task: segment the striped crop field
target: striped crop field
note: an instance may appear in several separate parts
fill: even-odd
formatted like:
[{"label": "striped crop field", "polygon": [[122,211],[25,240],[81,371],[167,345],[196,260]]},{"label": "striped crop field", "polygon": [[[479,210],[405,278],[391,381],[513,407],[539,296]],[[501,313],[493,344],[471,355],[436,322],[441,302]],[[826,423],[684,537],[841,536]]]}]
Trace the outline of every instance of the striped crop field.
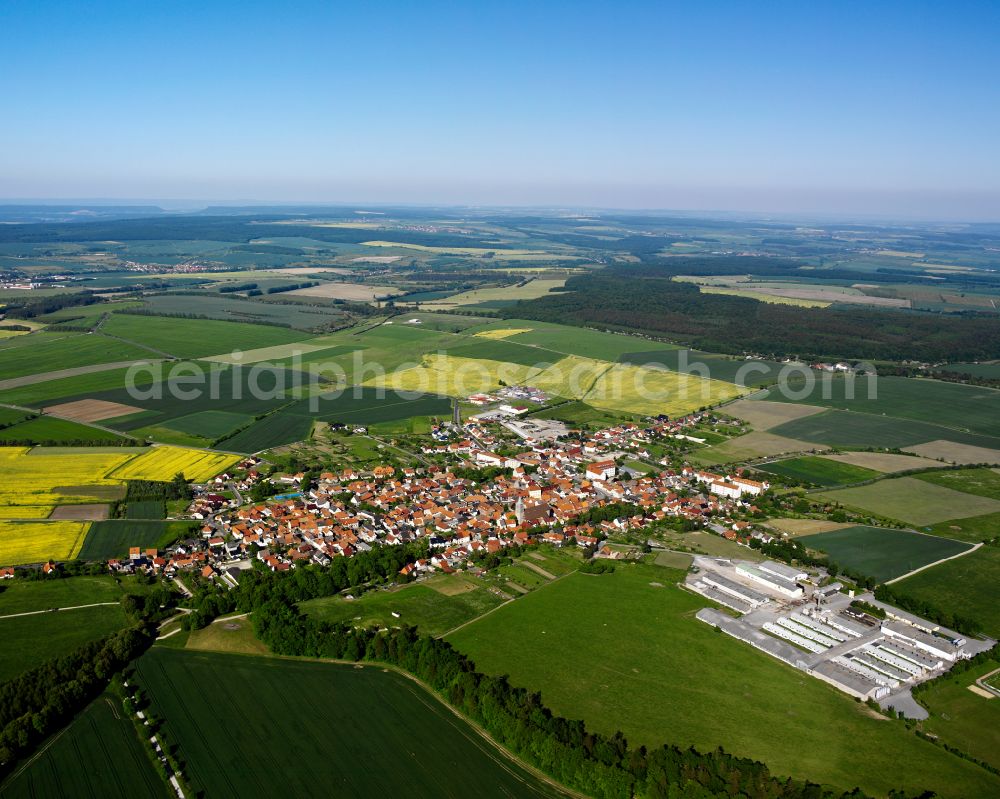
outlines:
[{"label": "striped crop field", "polygon": [[186,479],[196,482],[204,482],[230,467],[239,460],[238,456],[201,450],[169,446],[162,446],[153,448],[117,468],[110,476],[120,480],[137,479],[141,480],[170,481],[179,473],[183,473]]}]

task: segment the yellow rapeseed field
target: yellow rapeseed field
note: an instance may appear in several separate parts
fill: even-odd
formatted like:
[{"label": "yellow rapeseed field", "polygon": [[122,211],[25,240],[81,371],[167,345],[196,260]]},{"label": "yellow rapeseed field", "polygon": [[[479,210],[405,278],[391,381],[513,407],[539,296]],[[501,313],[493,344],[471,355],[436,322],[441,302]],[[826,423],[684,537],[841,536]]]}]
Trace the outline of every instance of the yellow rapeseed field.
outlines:
[{"label": "yellow rapeseed field", "polygon": [[499,329],[486,330],[475,333],[474,336],[477,337],[492,339],[502,339],[524,333],[531,332],[532,328],[518,328],[510,329],[505,328]]},{"label": "yellow rapeseed field", "polygon": [[684,415],[701,407],[716,404],[747,392],[733,384],[680,373],[621,364],[615,364],[598,378],[590,392],[582,399],[585,403],[601,409],[649,415],[666,414],[672,416]]},{"label": "yellow rapeseed field", "polygon": [[9,506],[0,506],[0,520],[11,519],[43,519],[47,518],[55,506],[13,505]]},{"label": "yellow rapeseed field", "polygon": [[[87,491],[93,486],[100,495],[100,490],[120,486],[120,480],[108,478],[108,474],[134,457],[134,453],[96,452],[91,451],[47,453],[43,448],[29,454],[29,449],[22,447],[0,447],[0,509],[12,506],[50,506],[94,501],[96,495]],[[3,515],[24,517],[20,511],[5,510]]]},{"label": "yellow rapeseed field", "polygon": [[363,385],[405,391],[420,392],[461,397],[476,393],[494,391],[501,385],[501,381],[509,385],[529,382],[532,375],[538,374],[539,369],[500,361],[469,358],[437,354],[423,356],[421,366],[404,369],[368,381]]},{"label": "yellow rapeseed field", "polygon": [[193,449],[169,446],[154,447],[117,468],[110,476],[118,480],[136,479],[143,480],[169,481],[179,473],[183,473],[187,479],[197,482],[203,482],[225,470],[239,460],[238,456]]},{"label": "yellow rapeseed field", "polygon": [[45,562],[50,559],[57,560],[70,560],[77,557],[90,526],[90,522],[58,521],[18,522],[0,521],[0,565],[7,566]]}]

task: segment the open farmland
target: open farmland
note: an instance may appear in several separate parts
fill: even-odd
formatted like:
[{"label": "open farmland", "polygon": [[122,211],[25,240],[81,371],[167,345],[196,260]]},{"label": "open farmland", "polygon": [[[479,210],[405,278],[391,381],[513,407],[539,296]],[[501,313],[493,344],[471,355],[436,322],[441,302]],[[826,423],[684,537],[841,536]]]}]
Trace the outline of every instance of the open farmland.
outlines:
[{"label": "open farmland", "polygon": [[126,717],[117,697],[104,695],[98,698],[34,759],[0,786],[0,795],[5,799],[35,799],[39,797],[100,797],[104,799],[131,799],[143,797],[166,799],[169,795],[166,785],[154,768],[138,737],[131,720]]},{"label": "open farmland", "polygon": [[477,289],[453,295],[441,300],[434,300],[424,303],[426,307],[448,309],[465,306],[481,306],[488,307],[494,303],[511,304],[520,299],[533,299],[544,296],[553,290],[563,288],[566,278],[550,279],[545,277],[528,281],[520,285],[515,285]]},{"label": "open farmland", "polygon": [[304,440],[308,437],[312,428],[313,420],[307,416],[284,411],[280,411],[251,424],[219,442],[218,447],[227,451],[253,453],[282,445]]},{"label": "open farmland", "polygon": [[50,560],[69,560],[75,558],[79,552],[89,527],[89,522],[65,521],[0,521],[0,564],[5,566],[38,563]]},{"label": "open farmland", "polygon": [[972,495],[1000,500],[1000,471],[984,468],[976,469],[946,470],[932,472],[919,475],[918,479],[936,485],[941,486]]},{"label": "open farmland", "polygon": [[804,398],[797,396],[806,385],[800,381],[789,381],[793,396],[785,399],[779,391],[771,391],[767,399],[774,401],[789,401],[799,404],[809,404],[861,413],[886,416],[938,425],[964,432],[989,436],[1000,436],[1000,390],[934,380],[883,376],[877,378],[859,377],[855,378],[823,375]]},{"label": "open farmland", "polygon": [[917,525],[930,525],[961,517],[1000,512],[1000,500],[968,494],[912,477],[887,478],[868,485],[825,492],[814,496],[850,507]]},{"label": "open farmland", "polygon": [[51,372],[91,365],[149,359],[154,353],[141,346],[99,334],[64,334],[58,338],[34,339],[40,334],[31,334],[12,339],[23,346],[0,348],[0,380]]},{"label": "open farmland", "polygon": [[[933,440],[922,444],[904,447],[905,451],[921,456],[934,459],[940,459],[950,463],[961,464],[1000,463],[1000,448],[992,448],[959,443],[948,440]],[[989,445],[1000,447],[1000,440]]]},{"label": "open farmland", "polygon": [[796,458],[782,460],[756,466],[755,468],[767,473],[822,486],[834,486],[860,482],[879,477],[881,473],[870,469],[839,462],[820,456],[803,456]]},{"label": "open farmland", "polygon": [[600,360],[615,361],[620,357],[635,350],[640,339],[622,334],[610,333],[584,328],[528,320],[506,319],[478,327],[470,328],[469,332],[473,334],[499,329],[525,328],[527,332],[509,335],[506,340],[519,344],[535,346],[569,355],[575,355]]},{"label": "open farmland", "polygon": [[29,450],[19,447],[0,447],[0,506],[49,506],[84,503],[113,498],[122,492],[120,480],[110,479],[105,475],[135,457],[135,453],[114,448],[96,451],[85,449],[52,451],[44,449]]},{"label": "open farmland", "polygon": [[[151,312],[166,316],[183,314],[217,320],[245,323],[275,324],[306,331],[328,329],[344,322],[346,315],[335,307],[313,307],[297,304],[266,301],[252,301],[235,297],[231,294],[225,295],[201,295],[162,294],[145,297],[145,308]],[[294,295],[300,292],[287,292]],[[287,284],[293,281],[281,281]]]},{"label": "open farmland", "polygon": [[[58,403],[65,398],[74,397],[83,397],[92,394],[124,387],[129,368],[117,367],[106,369],[28,383],[17,387],[0,390],[0,401],[7,403],[35,408],[40,408]],[[144,385],[152,382],[148,377],[143,381],[137,381],[137,385]]]},{"label": "open farmland", "polygon": [[934,453],[913,445],[940,439],[987,448],[1000,448],[1000,438],[964,432],[934,424],[909,419],[843,410],[828,410],[821,413],[791,421],[771,428],[770,433],[835,447],[857,447],[902,448],[929,457],[937,457]]},{"label": "open farmland", "polygon": [[778,362],[758,359],[748,360],[695,350],[675,348],[625,353],[618,359],[622,362],[640,366],[664,369],[752,387],[775,383],[784,365]]},{"label": "open farmland", "polygon": [[740,395],[741,390],[734,385],[717,380],[710,380],[691,375],[675,373],[617,363],[599,375],[590,391],[583,398],[586,403],[601,409],[654,415],[663,413],[672,416],[681,416],[705,406],[715,405]]},{"label": "open farmland", "polygon": [[196,482],[204,482],[238,461],[238,456],[169,446],[152,447],[145,453],[118,467],[111,476],[120,480],[148,480],[169,482],[178,474],[183,474],[189,480]]},{"label": "open farmland", "polygon": [[938,468],[942,466],[941,462],[913,455],[892,453],[855,451],[854,452],[831,453],[823,456],[829,460],[881,473],[890,473],[929,468]]},{"label": "open farmland", "polygon": [[901,593],[927,602],[948,612],[976,619],[983,625],[983,629],[991,636],[1000,637],[1000,603],[997,599],[997,592],[1000,585],[1000,547],[985,545],[965,556],[933,567],[899,582],[892,586]]},{"label": "open farmland", "polygon": [[[304,340],[309,337],[307,333],[279,327],[225,321],[173,318],[123,314],[113,314],[102,328],[102,332],[144,345],[160,353],[166,353],[179,358],[195,358],[212,355],[228,354],[234,350],[250,350]],[[149,357],[149,351],[144,351],[140,357]]]},{"label": "open farmland", "polygon": [[22,445],[76,443],[84,443],[90,445],[103,445],[126,441],[124,437],[112,432],[72,421],[53,417],[41,416],[0,430],[0,439],[10,445]]},{"label": "open farmland", "polygon": [[363,627],[374,625],[385,627],[415,625],[423,635],[440,635],[471,619],[477,617],[502,603],[502,599],[479,584],[459,575],[442,575],[427,581],[408,585],[389,591],[370,591],[354,600],[347,600],[340,596],[326,597],[305,602],[298,607],[305,613],[320,620]]},{"label": "open farmland", "polygon": [[694,453],[691,458],[699,462],[709,464],[718,464],[735,462],[762,457],[768,457],[824,449],[808,442],[778,435],[768,432],[752,432],[745,435],[736,437],[722,443]]},{"label": "open farmland", "polygon": [[286,292],[288,296],[293,296],[326,299],[334,299],[361,302],[368,302],[398,293],[399,290],[395,287],[391,286],[341,282],[323,282],[318,285]]},{"label": "open farmland", "polygon": [[[325,791],[350,796],[469,797],[553,797],[561,794],[516,765],[414,681],[381,667],[358,668],[333,664],[154,648],[138,661],[138,682],[151,697],[154,713],[164,720],[165,735],[179,747],[192,787],[214,797],[262,797],[280,794],[308,796],[321,784]],[[373,768],[371,764],[392,762],[402,752],[408,753],[408,768]],[[244,754],[259,745],[262,735],[267,735],[268,758],[247,758]],[[296,763],[293,769],[274,769],[273,762]],[[330,741],[336,739],[337,757],[330,757]],[[349,732],[342,727],[343,719],[351,719]]]},{"label": "open farmland", "polygon": [[723,411],[728,415],[742,420],[758,431],[768,431],[787,422],[821,413],[823,409],[817,406],[800,405],[747,398],[738,400],[727,405]]},{"label": "open farmland", "polygon": [[946,743],[1000,769],[1000,702],[996,697],[988,698],[969,689],[977,680],[1000,667],[1000,660],[989,660],[971,669],[939,683],[920,693],[919,701],[931,712],[931,717],[922,722],[923,729],[942,738]]},{"label": "open farmland", "polygon": [[70,577],[46,580],[15,580],[4,583],[4,589],[0,594],[0,617],[48,610],[58,607],[71,607],[99,603],[117,603],[122,595],[122,589],[111,575]]},{"label": "open farmland", "polygon": [[896,578],[941,559],[954,556],[970,549],[969,544],[935,536],[904,530],[861,526],[811,534],[804,542],[808,547],[828,554],[833,562],[862,574],[873,577],[882,582]]},{"label": "open farmland", "polygon": [[[695,620],[694,614],[706,601],[670,584],[682,578],[683,572],[655,566],[619,564],[612,575],[572,574],[520,598],[448,636],[448,640],[488,672],[510,674],[512,683],[541,691],[544,702],[562,716],[584,719],[588,725],[607,734],[621,729],[632,744],[659,745],[665,741],[710,751],[721,745],[727,752],[762,760],[777,774],[807,778],[835,786],[859,786],[868,793],[884,794],[893,788],[937,791],[942,798],[987,795],[1000,789],[1000,778],[913,735],[901,725],[889,724],[841,693]],[[566,679],[568,674],[587,674],[586,680]]]},{"label": "open farmland", "polygon": [[153,548],[162,548],[171,542],[191,531],[191,523],[183,521],[169,522],[152,519],[129,519],[104,520],[93,523],[84,540],[78,556],[84,560],[103,560],[127,556],[130,547]]}]

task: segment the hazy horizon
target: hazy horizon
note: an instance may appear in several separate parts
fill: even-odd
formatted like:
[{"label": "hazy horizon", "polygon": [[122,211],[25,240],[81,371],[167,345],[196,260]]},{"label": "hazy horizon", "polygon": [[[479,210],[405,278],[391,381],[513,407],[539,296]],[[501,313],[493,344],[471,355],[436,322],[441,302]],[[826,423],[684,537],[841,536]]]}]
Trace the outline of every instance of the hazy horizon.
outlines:
[{"label": "hazy horizon", "polygon": [[157,8],[110,1],[83,6],[43,0],[0,8],[0,76],[5,124],[0,130],[0,198],[180,197],[194,201],[393,204],[654,209],[799,215],[867,216],[943,221],[1000,221],[1000,51],[994,45],[1000,6],[989,2],[842,4],[830,8],[785,2],[756,7],[724,2],[701,6],[635,2],[609,7],[599,3],[407,4],[390,2],[368,6],[305,2],[286,15],[272,2],[175,3]]}]

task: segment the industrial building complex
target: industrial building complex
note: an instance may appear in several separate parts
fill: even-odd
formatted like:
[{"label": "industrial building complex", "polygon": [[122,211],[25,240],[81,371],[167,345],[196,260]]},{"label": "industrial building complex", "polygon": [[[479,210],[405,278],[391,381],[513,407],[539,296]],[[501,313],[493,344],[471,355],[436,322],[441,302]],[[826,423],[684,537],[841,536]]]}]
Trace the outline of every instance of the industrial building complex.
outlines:
[{"label": "industrial building complex", "polygon": [[771,561],[756,563],[697,557],[684,585],[738,615],[715,608],[702,608],[697,618],[814,677],[862,701],[874,700],[885,706],[901,707],[917,715],[921,711],[908,692],[915,684],[940,674],[955,662],[989,648],[993,641],[968,640],[954,631],[879,602],[868,594],[855,597],[821,570],[810,572]]}]

